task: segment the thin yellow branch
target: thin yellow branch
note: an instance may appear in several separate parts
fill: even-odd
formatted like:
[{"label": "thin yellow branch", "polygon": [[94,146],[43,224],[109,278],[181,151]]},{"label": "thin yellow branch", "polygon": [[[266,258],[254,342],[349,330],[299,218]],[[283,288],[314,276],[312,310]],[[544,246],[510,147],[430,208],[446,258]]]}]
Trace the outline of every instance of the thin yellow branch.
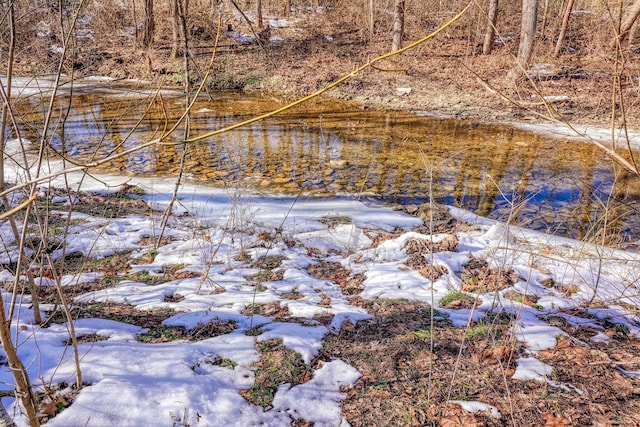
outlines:
[{"label": "thin yellow branch", "polygon": [[473,5],[472,0],[464,9],[436,30],[428,35],[407,45],[400,49],[380,56],[356,68],[351,72],[338,79],[319,90],[311,94],[301,98],[289,104],[269,112],[224,128],[191,138],[175,142],[164,142],[163,140],[170,132],[166,132],[163,136],[107,157],[85,164],[43,175],[14,186],[0,193],[0,197],[29,186],[55,178],[68,173],[85,171],[146,148],[159,145],[177,145],[198,142],[213,136],[227,132],[276,115],[297,106],[314,98],[341,84],[377,63],[396,55],[401,54],[420,45],[433,38],[459,20]]},{"label": "thin yellow branch", "polygon": [[34,194],[28,199],[24,202],[10,210],[0,214],[0,220],[2,220],[9,217],[14,215],[18,212],[24,209],[37,199],[37,194]]},{"label": "thin yellow branch", "polygon": [[276,115],[310,100],[320,95],[341,84],[377,63],[396,55],[401,54],[420,45],[433,38],[459,20],[470,8],[473,4],[473,0],[460,12],[436,30],[423,38],[417,40],[398,50],[384,54],[356,68],[351,72],[336,80],[324,87],[311,94],[301,98],[289,104],[269,112],[235,124],[221,129],[217,130],[182,141],[171,143],[164,143],[169,145],[195,142],[236,129],[247,125]]}]

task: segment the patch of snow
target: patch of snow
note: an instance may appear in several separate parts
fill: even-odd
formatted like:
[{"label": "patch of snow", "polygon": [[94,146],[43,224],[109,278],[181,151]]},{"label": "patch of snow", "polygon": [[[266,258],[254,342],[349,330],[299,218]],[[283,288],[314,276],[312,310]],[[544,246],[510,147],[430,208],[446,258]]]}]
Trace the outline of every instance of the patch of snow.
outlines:
[{"label": "patch of snow", "polygon": [[456,404],[460,406],[464,410],[470,413],[483,412],[488,411],[494,419],[501,419],[502,416],[500,412],[495,406],[487,404],[482,402],[476,401],[450,400],[446,403]]},{"label": "patch of snow", "polygon": [[347,396],[339,390],[345,386],[353,386],[355,382],[361,375],[357,370],[340,360],[323,363],[321,368],[314,372],[313,377],[309,382],[292,387],[287,384],[279,387],[273,401],[274,410],[285,412],[295,419],[313,420],[315,426],[346,426],[350,424],[342,417],[340,401]]},{"label": "patch of snow", "polygon": [[517,365],[515,372],[511,379],[527,381],[532,380],[546,382],[548,378],[553,372],[553,368],[549,365],[542,362],[535,358],[520,358],[515,361]]}]

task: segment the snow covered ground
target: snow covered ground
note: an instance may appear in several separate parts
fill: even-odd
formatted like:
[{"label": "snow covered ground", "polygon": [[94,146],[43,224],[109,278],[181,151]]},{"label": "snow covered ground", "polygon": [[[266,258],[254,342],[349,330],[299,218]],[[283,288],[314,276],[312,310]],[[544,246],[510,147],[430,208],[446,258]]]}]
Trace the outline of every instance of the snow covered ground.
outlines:
[{"label": "snow covered ground", "polygon": [[[80,253],[89,258],[128,252],[136,265],[124,272],[114,286],[76,296],[75,303],[104,302],[128,303],[140,309],[170,308],[176,310],[163,324],[191,329],[212,322],[235,326],[230,333],[198,341],[179,340],[158,344],[142,343],[135,338],[146,330],[130,324],[110,320],[86,318],[74,322],[78,337],[94,334],[107,339],[79,344],[84,386],[69,406],[46,423],[53,426],[118,426],[165,425],[220,426],[289,425],[297,419],[313,422],[315,426],[346,426],[340,407],[345,388],[354,384],[361,373],[339,359],[312,365],[313,374],[306,383],[279,386],[269,408],[250,404],[240,393],[255,384],[255,363],[260,360],[258,343],[275,338],[299,354],[308,365],[319,352],[324,335],[339,331],[347,319],[353,324],[370,316],[363,308],[353,305],[337,283],[312,277],[307,268],[320,260],[338,263],[355,274],[364,274],[360,298],[401,298],[427,302],[460,328],[498,309],[516,316],[510,331],[529,348],[527,357],[518,358],[514,378],[549,382],[553,367],[535,358],[538,351],[553,348],[562,330],[547,323],[548,315],[562,316],[572,325],[588,324],[600,329],[596,320],[605,318],[640,338],[640,319],[628,308],[640,306],[640,256],[489,221],[462,210],[450,208],[453,217],[474,225],[456,233],[457,249],[425,255],[425,263],[444,267],[445,274],[432,281],[407,266],[409,241],[439,242],[448,235],[425,233],[422,219],[371,201],[352,198],[304,199],[265,196],[245,190],[222,190],[187,184],[180,187],[179,198],[163,235],[171,239],[155,250],[148,241],[161,233],[161,211],[167,207],[174,183],[166,180],[133,178],[127,182],[145,190],[144,201],[157,211],[148,216],[137,215],[109,219],[74,212],[75,221],[66,240],[67,253]],[[36,387],[74,383],[73,355],[68,346],[69,326],[58,322],[46,328],[34,324],[29,295],[18,299],[11,328],[18,350]],[[518,277],[509,288],[479,294],[477,308],[447,309],[438,304],[443,297],[462,288],[461,270],[472,258],[486,261],[493,270],[513,269]],[[180,265],[185,277],[151,285],[124,277],[138,271],[162,277],[166,267]],[[256,285],[256,275],[262,270],[255,261],[278,256],[281,275]],[[247,307],[277,302],[288,309],[292,319],[246,313]],[[105,192],[105,183],[117,188],[124,178],[100,176],[100,181],[86,178],[82,189]],[[17,256],[7,222],[0,224],[4,262]],[[97,280],[100,275],[87,271],[79,275],[62,277],[61,284],[68,287]],[[3,404],[22,426],[27,424],[15,399],[4,396]],[[0,388],[12,390],[13,376],[5,363],[0,368]],[[468,411],[487,410],[499,418],[499,409],[481,402],[465,402]],[[528,305],[504,296],[514,290],[537,301]],[[7,269],[0,273],[2,282],[12,283],[13,275]],[[607,341],[606,333],[596,333],[591,340]],[[6,313],[12,296],[3,290]],[[228,366],[210,362],[217,358],[232,361]],[[50,278],[39,278],[41,286],[52,285]],[[152,262],[141,262],[143,255],[153,253]],[[62,204],[72,202],[58,195],[54,201]],[[329,324],[316,320],[329,314]],[[587,310],[572,310],[586,305],[594,301]],[[71,175],[70,186],[80,179]],[[50,197],[43,191],[41,200]]]}]

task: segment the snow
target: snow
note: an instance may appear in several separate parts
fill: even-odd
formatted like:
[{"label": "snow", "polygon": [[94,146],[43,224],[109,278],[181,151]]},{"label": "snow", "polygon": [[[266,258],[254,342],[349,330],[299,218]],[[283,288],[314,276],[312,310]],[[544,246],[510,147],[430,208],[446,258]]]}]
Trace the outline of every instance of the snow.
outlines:
[{"label": "snow", "polygon": [[[346,396],[340,392],[340,386],[351,386],[361,375],[357,370],[340,360],[336,360],[324,364],[320,369],[315,372],[312,380],[307,383],[292,387],[285,384],[278,389],[273,402],[274,409],[285,411],[295,419],[314,419],[314,425],[321,426],[348,426],[347,420],[342,419],[339,402]],[[317,401],[318,391],[321,391],[324,401]]]},{"label": "snow", "polygon": [[514,379],[526,381],[530,380],[539,381],[546,381],[548,377],[552,374],[553,368],[550,366],[534,358],[520,358],[516,360],[517,367],[515,374],[511,377]]},{"label": "snow", "polygon": [[457,404],[463,409],[468,412],[473,413],[478,412],[489,411],[492,417],[496,419],[501,419],[501,414],[498,409],[494,406],[484,403],[475,401],[451,400],[446,402],[448,403]]},{"label": "snow", "polygon": [[[538,352],[555,347],[562,330],[548,323],[549,316],[561,317],[574,326],[602,330],[601,319],[620,325],[633,337],[640,337],[639,316],[624,307],[640,305],[640,295],[633,289],[640,279],[640,255],[547,235],[481,218],[463,210],[451,208],[452,216],[477,226],[457,234],[459,250],[425,255],[425,261],[445,268],[446,274],[431,281],[407,266],[406,244],[414,238],[439,243],[447,234],[426,235],[411,230],[422,223],[419,219],[371,200],[343,197],[312,199],[267,196],[246,191],[224,190],[182,183],[174,213],[162,232],[172,240],[154,250],[155,259],[117,273],[114,286],[77,295],[72,304],[100,302],[127,303],[139,309],[170,308],[177,311],[162,324],[190,329],[213,322],[234,325],[231,333],[198,341],[179,340],[161,344],[140,343],[136,338],[146,330],[123,322],[90,318],[74,321],[77,336],[94,334],[107,340],[79,344],[84,386],[70,406],[47,423],[53,426],[224,425],[290,425],[293,419],[303,419],[317,426],[348,426],[340,411],[340,402],[362,374],[340,359],[316,362],[325,335],[338,332],[347,319],[353,324],[371,317],[363,308],[353,305],[337,283],[312,277],[306,269],[321,258],[363,274],[361,298],[401,298],[432,304],[455,327],[464,327],[485,317],[491,311],[503,310],[513,316],[510,333],[527,348],[527,357],[519,358],[513,379],[541,381],[578,394],[576,387],[549,380],[554,368],[537,359]],[[74,383],[73,354],[65,344],[69,336],[68,324],[35,325],[29,296],[18,297],[11,332],[19,344],[18,351],[32,377],[54,385]],[[141,239],[159,236],[161,211],[150,215],[111,219],[75,213],[76,222],[66,238],[66,252],[96,258],[125,253],[134,259],[150,253],[150,246],[141,245]],[[251,388],[255,381],[255,363],[260,361],[259,342],[275,339],[297,353],[312,371],[312,379],[300,385],[280,384],[271,406],[265,409],[245,401],[239,391]],[[478,295],[481,304],[473,309],[444,309],[437,304],[444,296],[461,288],[460,272],[471,256],[487,261],[492,268],[512,268],[520,275],[512,288]],[[105,185],[117,189],[124,180],[145,190],[144,200],[151,208],[166,209],[175,184],[169,179],[107,176],[83,177],[70,174],[64,178],[71,187],[81,184],[84,190],[106,192]],[[250,278],[262,271],[253,262],[268,256],[282,257],[282,276],[260,281]],[[247,309],[257,304],[280,304],[296,321],[283,321],[271,315],[249,315]],[[163,278],[165,268],[179,264],[184,277],[151,286],[136,279],[135,272]],[[0,260],[6,263],[17,258],[16,244],[6,222],[0,225],[3,249]],[[61,286],[86,285],[100,278],[102,273],[89,271],[60,277]],[[486,411],[500,419],[500,409],[481,402],[451,401],[469,412]],[[533,307],[504,297],[510,289],[539,298]],[[15,399],[5,396],[3,402],[20,426],[27,424]],[[0,367],[0,389],[11,390],[14,377],[5,364]],[[397,234],[374,244],[370,230]],[[1,270],[0,281],[11,284],[16,279],[9,270]],[[605,344],[610,336],[596,332],[590,340]],[[599,303],[584,312],[571,310],[590,301]],[[51,277],[35,277],[41,286],[55,285]],[[233,361],[234,367],[213,363],[217,357]],[[7,314],[12,295],[2,290]],[[8,165],[7,180],[21,171]],[[574,286],[576,293],[563,292],[563,286]],[[317,319],[330,315],[332,321],[323,323]],[[62,177],[51,184],[62,186]],[[54,250],[53,259],[64,255]],[[296,292],[297,300],[285,297]]]}]

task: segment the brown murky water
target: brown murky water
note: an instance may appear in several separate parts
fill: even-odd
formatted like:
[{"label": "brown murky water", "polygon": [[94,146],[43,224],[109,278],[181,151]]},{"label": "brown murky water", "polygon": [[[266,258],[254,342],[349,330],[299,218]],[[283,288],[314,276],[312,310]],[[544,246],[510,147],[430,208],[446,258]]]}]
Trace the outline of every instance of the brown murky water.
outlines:
[{"label": "brown murky water", "polygon": [[[181,145],[141,150],[110,163],[105,169],[119,173],[166,176],[177,176],[182,152],[186,149],[186,169],[188,179],[214,186],[246,186],[267,191],[320,196],[351,194],[402,203],[420,203],[432,196],[435,200],[471,210],[481,215],[503,220],[509,217],[523,226],[578,238],[593,238],[603,231],[604,211],[608,212],[607,229],[620,240],[630,243],[638,240],[640,229],[639,201],[640,181],[615,167],[598,149],[588,144],[547,139],[506,127],[484,126],[461,121],[435,119],[394,112],[362,111],[338,102],[324,100],[296,108],[277,117],[255,123],[186,147]],[[56,126],[51,133],[51,146],[79,162],[121,152],[158,136],[178,118],[183,108],[183,101],[175,98],[153,101],[143,96],[134,99],[110,95],[83,94],[73,97],[73,103],[61,98],[57,105]],[[191,117],[190,136],[198,135],[221,128],[283,105],[284,100],[266,96],[215,94],[216,99],[204,98],[196,104]],[[42,107],[35,99],[21,107],[24,135],[37,139],[35,129],[41,129]],[[184,127],[174,132],[177,139],[184,134]]]}]

